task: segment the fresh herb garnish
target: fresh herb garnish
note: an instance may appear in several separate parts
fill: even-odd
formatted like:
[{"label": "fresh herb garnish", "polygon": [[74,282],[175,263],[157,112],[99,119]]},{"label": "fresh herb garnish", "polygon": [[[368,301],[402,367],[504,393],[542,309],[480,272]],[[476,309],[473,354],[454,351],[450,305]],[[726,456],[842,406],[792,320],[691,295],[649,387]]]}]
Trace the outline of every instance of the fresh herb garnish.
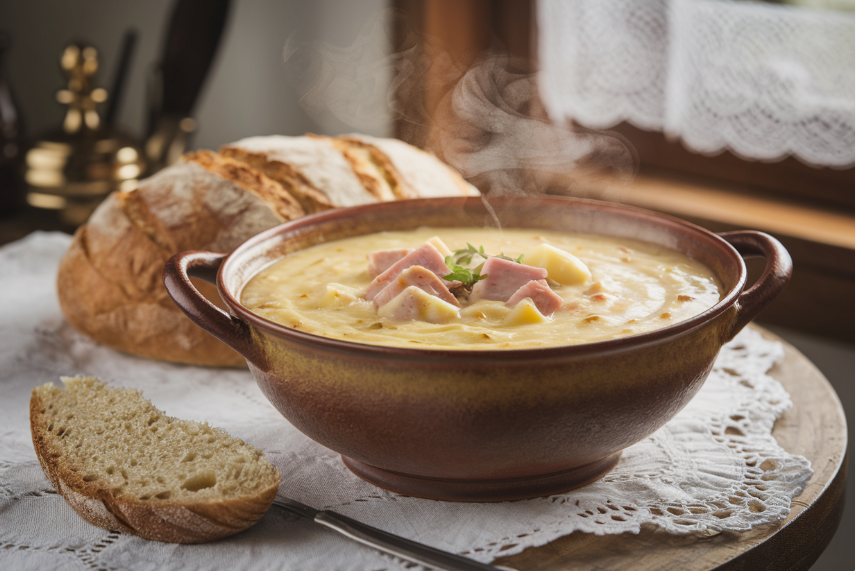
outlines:
[{"label": "fresh herb garnish", "polygon": [[486,258],[483,246],[476,247],[469,243],[467,243],[467,248],[457,250],[452,254],[445,258],[445,262],[450,269],[454,269],[455,266],[466,266],[470,264],[474,255],[479,255]]},{"label": "fresh herb garnish", "polygon": [[467,248],[457,250],[452,254],[445,258],[445,263],[452,272],[443,278],[450,281],[457,281],[461,282],[464,288],[470,291],[475,283],[487,277],[487,274],[480,274],[485,261],[483,261],[474,268],[465,267],[472,264],[474,256],[478,255],[484,260],[491,257],[495,257],[518,263],[522,263],[523,253],[516,260],[503,254],[495,255],[489,255],[485,253],[483,246],[476,247],[467,242]]},{"label": "fresh herb garnish", "polygon": [[501,254],[494,256],[486,256],[489,257],[494,257],[499,258],[517,263],[522,263],[522,260],[524,256],[524,254],[522,254],[515,259],[505,255],[501,253]]},{"label": "fresh herb garnish", "polygon": [[[444,279],[451,281],[460,281],[466,289],[471,289],[475,283],[487,277],[487,275],[478,273],[478,270],[472,271],[456,264],[449,275],[444,276]],[[479,271],[482,266],[479,266]]]}]

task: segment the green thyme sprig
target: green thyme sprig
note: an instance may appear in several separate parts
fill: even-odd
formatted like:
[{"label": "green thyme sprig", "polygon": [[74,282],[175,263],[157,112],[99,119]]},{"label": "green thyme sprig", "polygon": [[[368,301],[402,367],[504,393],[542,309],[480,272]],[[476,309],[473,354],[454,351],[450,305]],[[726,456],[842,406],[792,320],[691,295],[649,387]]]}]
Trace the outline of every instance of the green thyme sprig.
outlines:
[{"label": "green thyme sprig", "polygon": [[494,256],[487,256],[490,257],[494,257],[499,258],[517,263],[522,263],[522,260],[524,256],[524,254],[522,254],[515,259],[501,253],[501,254]]},{"label": "green thyme sprig", "polygon": [[479,246],[478,248],[467,242],[467,248],[457,250],[445,258],[447,266],[452,269],[456,266],[465,266],[471,263],[473,256],[477,254],[487,258],[483,246]]},{"label": "green thyme sprig", "polygon": [[444,279],[451,281],[460,281],[464,287],[471,290],[475,283],[487,277],[487,275],[478,273],[478,271],[472,271],[456,264],[449,275],[444,276]]},{"label": "green thyme sprig", "polygon": [[495,257],[518,263],[522,263],[523,253],[516,260],[502,253],[498,255],[489,255],[485,253],[483,246],[476,247],[467,242],[467,248],[457,250],[445,258],[445,262],[447,266],[452,272],[443,278],[450,281],[460,281],[466,289],[471,290],[474,284],[486,278],[488,274],[480,274],[484,264],[484,261],[475,268],[471,269],[464,267],[471,264],[474,256],[478,255],[484,258]]}]

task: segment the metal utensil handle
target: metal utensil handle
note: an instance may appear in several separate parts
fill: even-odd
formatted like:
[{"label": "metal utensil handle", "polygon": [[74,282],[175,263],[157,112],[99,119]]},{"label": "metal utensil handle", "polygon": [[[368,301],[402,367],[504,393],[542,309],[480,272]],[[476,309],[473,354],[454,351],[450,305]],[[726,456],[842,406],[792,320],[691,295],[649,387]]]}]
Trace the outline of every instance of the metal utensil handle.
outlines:
[{"label": "metal utensil handle", "polygon": [[497,571],[496,567],[480,563],[464,557],[443,551],[409,540],[399,537],[364,524],[342,515],[327,511],[322,511],[317,514],[314,521],[359,542],[384,552],[412,562],[447,571]]}]

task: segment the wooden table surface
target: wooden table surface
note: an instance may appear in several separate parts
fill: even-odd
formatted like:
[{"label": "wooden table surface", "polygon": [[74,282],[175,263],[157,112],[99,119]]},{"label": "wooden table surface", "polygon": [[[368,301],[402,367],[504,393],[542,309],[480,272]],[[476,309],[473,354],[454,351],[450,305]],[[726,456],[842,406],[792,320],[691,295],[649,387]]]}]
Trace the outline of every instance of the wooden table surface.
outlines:
[{"label": "wooden table surface", "polygon": [[785,358],[768,373],[780,382],[791,396],[794,406],[783,414],[775,424],[773,435],[785,450],[802,455],[810,460],[814,473],[801,495],[793,499],[789,518],[779,526],[749,535],[722,534],[704,539],[673,536],[653,531],[606,536],[576,532],[542,547],[529,549],[517,555],[497,560],[493,563],[522,571],[611,571],[642,570],[646,571],[775,570],[799,571],[809,569],[830,542],[843,513],[846,470],[847,425],[841,404],[832,387],[812,363],[786,342],[771,333],[756,327],[768,338],[780,340],[785,348]]}]

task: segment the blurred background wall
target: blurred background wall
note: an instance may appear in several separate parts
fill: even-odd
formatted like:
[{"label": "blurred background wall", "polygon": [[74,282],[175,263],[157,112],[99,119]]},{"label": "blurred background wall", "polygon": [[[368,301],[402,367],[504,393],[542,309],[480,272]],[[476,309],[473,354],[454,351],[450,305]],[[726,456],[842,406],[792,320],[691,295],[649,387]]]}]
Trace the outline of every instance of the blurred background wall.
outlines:
[{"label": "blurred background wall", "polygon": [[[385,17],[386,0],[233,0],[220,47],[194,111],[199,126],[191,146],[198,148],[214,148],[246,136],[275,134],[296,135],[308,132],[334,134],[348,128],[334,120],[312,120],[298,104],[299,93],[289,81],[283,56],[283,46],[292,34],[302,42],[321,41],[343,47],[351,44],[364,26],[374,19]],[[61,51],[70,41],[85,41],[99,49],[100,61],[98,86],[109,89],[116,67],[123,35],[128,28],[136,29],[138,38],[126,89],[117,122],[138,137],[143,135],[146,105],[146,74],[161,53],[166,28],[173,2],[169,0],[91,0],[70,2],[66,0],[2,0],[0,4],[0,27],[11,35],[12,44],[7,55],[8,76],[24,121],[25,136],[31,140],[47,130],[59,126],[65,107],[55,101],[56,91],[65,86],[58,62]],[[381,117],[372,128],[363,130],[376,135],[387,135],[391,130],[390,122]]]}]

